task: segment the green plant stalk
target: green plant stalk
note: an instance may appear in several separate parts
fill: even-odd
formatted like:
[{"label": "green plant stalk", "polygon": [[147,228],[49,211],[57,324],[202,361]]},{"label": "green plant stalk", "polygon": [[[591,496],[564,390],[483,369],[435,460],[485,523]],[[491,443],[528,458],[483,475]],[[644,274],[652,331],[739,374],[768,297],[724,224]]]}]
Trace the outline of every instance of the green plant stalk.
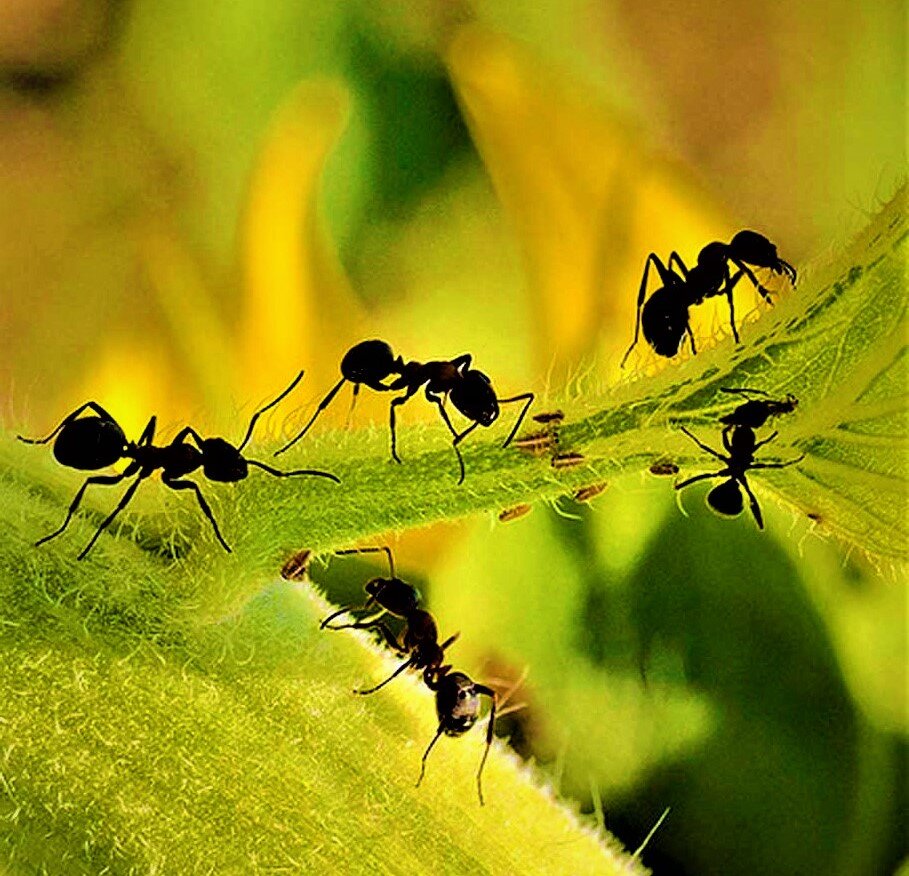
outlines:
[{"label": "green plant stalk", "polygon": [[[322,436],[287,457],[286,467],[318,467],[337,472],[344,484],[253,476],[235,487],[203,486],[234,553],[223,553],[195,506],[168,494],[164,511],[145,513],[157,488],[152,486],[82,563],[74,559],[111,503],[110,491],[95,491],[65,535],[36,551],[33,541],[58,525],[78,481],[37,448],[0,439],[0,586],[2,590],[2,804],[7,826],[3,838],[12,871],[97,872],[101,863],[119,872],[249,872],[374,862],[394,873],[407,855],[392,838],[402,832],[439,859],[415,852],[413,874],[452,865],[471,872],[531,872],[554,847],[567,872],[596,872],[573,854],[594,856],[605,873],[624,867],[523,779],[501,754],[490,759],[487,810],[476,806],[471,779],[480,747],[453,740],[430,766],[436,777],[417,793],[410,787],[421,744],[435,729],[430,696],[402,682],[388,697],[353,698],[348,688],[388,668],[366,641],[315,633],[320,612],[306,593],[273,585],[282,561],[302,546],[322,553],[395,530],[561,496],[669,457],[687,474],[717,469],[677,428],[685,423],[709,443],[718,443],[717,415],[733,406],[723,386],[757,386],[773,394],[794,393],[801,403],[780,425],[781,437],[765,450],[767,460],[807,456],[797,467],[755,473],[751,484],[762,499],[772,496],[881,563],[904,558],[906,539],[905,199],[904,188],[841,255],[804,273],[797,290],[744,330],[742,347],[728,340],[653,377],[546,401],[566,411],[559,450],[584,454],[583,464],[566,469],[500,445],[506,423],[464,447],[468,481],[456,487],[456,464],[442,429],[427,427],[401,433],[402,466],[387,461],[387,432],[377,429]],[[654,489],[671,489],[671,479],[654,479]]]}]

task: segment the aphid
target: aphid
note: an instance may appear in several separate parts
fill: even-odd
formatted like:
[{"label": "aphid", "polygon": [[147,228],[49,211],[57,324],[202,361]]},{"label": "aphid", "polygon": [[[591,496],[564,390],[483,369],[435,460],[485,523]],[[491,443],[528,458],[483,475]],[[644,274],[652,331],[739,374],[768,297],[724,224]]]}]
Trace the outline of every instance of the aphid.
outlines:
[{"label": "aphid", "polygon": [[649,472],[654,475],[661,476],[668,476],[677,474],[679,471],[679,467],[674,462],[667,460],[656,460],[649,468]]},{"label": "aphid", "polygon": [[543,456],[555,449],[559,442],[558,433],[546,431],[532,434],[516,440],[514,443],[515,447],[524,453],[536,457]]},{"label": "aphid", "polygon": [[731,394],[763,396],[761,399],[750,399],[737,407],[730,413],[720,418],[720,422],[729,427],[738,426],[756,429],[764,425],[768,419],[793,412],[798,404],[798,399],[789,393],[783,400],[777,400],[767,397],[767,393],[761,390],[744,388],[722,388],[723,392]]},{"label": "aphid", "polygon": [[[371,688],[354,690],[357,694],[368,695],[379,690],[407,669],[436,672],[442,666],[445,650],[457,639],[458,633],[439,645],[437,625],[431,614],[419,607],[420,596],[416,589],[396,576],[391,550],[386,546],[336,551],[338,555],[385,553],[389,562],[390,578],[372,578],[363,587],[370,596],[362,607],[357,608],[343,607],[320,622],[320,629],[368,629],[378,631],[390,648],[407,658],[387,679]],[[378,614],[349,623],[332,625],[331,621],[343,613],[352,611],[371,613],[379,609]],[[381,618],[386,613],[406,621],[402,640],[395,636]]]},{"label": "aphid", "polygon": [[441,735],[460,736],[470,730],[480,717],[480,696],[488,696],[491,701],[484,751],[477,774],[477,788],[480,805],[485,805],[482,790],[482,774],[492,742],[498,697],[492,688],[474,681],[463,672],[450,672],[450,666],[442,666],[434,670],[425,670],[423,678],[424,682],[435,694],[436,710],[439,721],[438,730],[422,756],[420,773],[416,786],[420,785],[425,775],[426,760]]},{"label": "aphid", "polygon": [[556,410],[551,412],[545,412],[534,415],[532,418],[535,422],[542,424],[560,424],[564,419],[564,413],[560,410]]},{"label": "aphid", "polygon": [[574,500],[580,503],[585,503],[590,501],[605,492],[608,487],[608,482],[602,482],[584,487],[576,491],[573,495]]},{"label": "aphid", "polygon": [[761,469],[781,469],[797,463],[804,459],[804,454],[795,459],[782,463],[754,463],[754,455],[757,450],[777,437],[778,432],[774,432],[766,439],[757,442],[753,429],[743,426],[734,426],[725,428],[722,434],[723,446],[728,455],[724,455],[704,444],[683,426],[682,431],[701,449],[725,463],[725,468],[717,472],[697,475],[675,485],[677,491],[698,481],[717,478],[727,478],[722,483],[712,489],[707,496],[707,504],[719,514],[732,517],[739,515],[743,509],[743,500],[740,487],[744,489],[748,496],[752,513],[759,528],[764,528],[761,510],[745,476],[746,471]]},{"label": "aphid", "polygon": [[[78,558],[83,560],[101,534],[127,505],[141,482],[160,468],[162,484],[174,490],[189,490],[195,493],[200,508],[211,524],[216,537],[226,551],[230,550],[197,483],[183,478],[201,467],[203,476],[212,481],[233,483],[247,478],[250,465],[277,477],[305,475],[321,477],[340,483],[336,475],[316,470],[280,471],[242,455],[259,417],[286,397],[303,377],[302,371],[278,397],[255,413],[239,446],[235,446],[221,438],[203,438],[191,427],[184,427],[168,445],[156,447],[153,443],[157,418],[152,416],[137,442],[128,441],[122,429],[110,414],[94,401],[87,402],[70,414],[44,439],[30,439],[18,436],[19,440],[31,444],[45,444],[56,438],[52,451],[59,464],[83,471],[97,471],[122,460],[132,460],[121,474],[89,477],[73,499],[63,523],[58,529],[35,542],[38,546],[58,536],[65,530],[80,504],[89,485],[113,485],[132,477],[136,477],[115,508],[101,524]],[[92,411],[92,415],[81,417],[84,411]]]},{"label": "aphid", "polygon": [[[396,449],[396,409],[410,399],[423,387],[426,400],[437,406],[440,415],[453,437],[452,445],[456,453],[460,470],[459,485],[465,480],[464,463],[457,445],[479,425],[488,427],[499,417],[500,405],[526,401],[503,447],[510,444],[534,399],[534,394],[530,392],[504,399],[498,399],[487,374],[471,368],[472,356],[468,353],[453,359],[422,363],[414,360],[405,363],[400,356],[395,357],[390,346],[382,340],[369,340],[357,344],[346,353],[341,364],[342,378],[323,399],[306,425],[290,442],[276,452],[276,456],[285,452],[305,435],[320,413],[328,406],[346,381],[354,385],[354,401],[361,384],[380,392],[404,390],[403,394],[392,401],[390,407],[391,454],[395,462],[401,462]],[[448,398],[457,411],[473,423],[459,434],[452,423],[444,405]],[[381,382],[393,375],[399,375],[390,384]]]},{"label": "aphid", "polygon": [[[767,302],[772,304],[769,290],[762,286],[749,266],[768,268],[776,274],[785,274],[794,285],[797,272],[789,263],[779,258],[776,248],[767,238],[753,231],[743,230],[736,234],[728,245],[716,240],[702,248],[695,266],[689,270],[677,252],[671,252],[667,267],[655,253],[648,254],[638,296],[636,323],[633,341],[622,359],[622,368],[638,341],[641,327],[646,341],[658,355],[670,358],[677,354],[686,332],[694,355],[696,350],[689,320],[689,309],[712,297],[725,294],[729,305],[731,326],[735,342],[739,342],[734,313],[733,290],[743,275],[748,278]],[[645,302],[648,276],[651,264],[657,269],[662,285]],[[735,274],[730,274],[730,263],[738,269]]]},{"label": "aphid", "polygon": [[527,515],[533,510],[530,504],[523,503],[501,511],[498,516],[498,520],[503,523],[513,521]]},{"label": "aphid", "polygon": [[280,575],[286,580],[298,581],[305,580],[308,575],[312,557],[312,551],[308,549],[303,549],[289,558],[282,567]]},{"label": "aphid", "polygon": [[582,454],[575,452],[568,452],[554,456],[551,463],[553,468],[566,468],[578,466],[585,462],[585,458]]}]

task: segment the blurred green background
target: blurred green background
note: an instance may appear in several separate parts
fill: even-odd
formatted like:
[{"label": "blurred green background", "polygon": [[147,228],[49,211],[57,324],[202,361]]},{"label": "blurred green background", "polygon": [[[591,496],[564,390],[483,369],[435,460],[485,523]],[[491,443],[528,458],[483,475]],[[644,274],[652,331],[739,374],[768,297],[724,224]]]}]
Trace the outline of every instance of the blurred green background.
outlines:
[{"label": "blurred green background", "polygon": [[[677,248],[689,259],[705,241],[750,226],[766,232],[794,264],[840,244],[905,176],[905,3],[712,2],[372,0],[232,0],[6,0],[0,20],[0,387],[5,424],[39,429],[90,396],[108,406],[130,431],[156,412],[169,424],[234,425],[238,408],[264,397],[304,366],[312,402],[334,381],[340,354],[362,336],[383,336],[408,357],[471,353],[504,391],[543,391],[585,371],[604,383],[619,379],[618,360],[630,338],[636,287],[646,253]],[[506,680],[529,674],[516,698],[528,704],[499,725],[523,755],[536,759],[556,786],[634,849],[667,806],[672,810],[643,857],[660,874],[877,874],[893,872],[907,853],[906,570],[874,567],[771,506],[764,535],[747,518],[723,522],[709,515],[697,490],[684,496],[687,518],[673,505],[667,480],[643,476],[616,483],[589,507],[565,502],[506,525],[478,519],[393,538],[400,568],[424,590],[443,630],[462,630],[455,658],[468,671]],[[352,561],[313,571],[334,599],[354,600],[369,568]],[[720,319],[706,307],[695,330],[707,338]],[[385,413],[365,399],[357,423]],[[661,367],[641,353],[636,370]]]}]

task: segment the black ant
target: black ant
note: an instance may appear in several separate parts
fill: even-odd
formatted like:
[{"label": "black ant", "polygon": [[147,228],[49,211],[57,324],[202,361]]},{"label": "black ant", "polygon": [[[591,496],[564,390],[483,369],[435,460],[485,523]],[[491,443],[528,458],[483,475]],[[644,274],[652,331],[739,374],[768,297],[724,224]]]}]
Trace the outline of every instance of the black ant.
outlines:
[{"label": "black ant", "polygon": [[[336,551],[338,555],[385,553],[389,562],[390,578],[377,577],[367,581],[364,587],[369,597],[362,607],[351,609],[347,607],[339,609],[321,622],[320,629],[368,629],[378,631],[392,650],[407,658],[392,675],[373,688],[354,690],[356,694],[367,695],[376,692],[407,669],[423,670],[424,674],[438,672],[442,666],[445,650],[457,639],[458,633],[439,645],[437,625],[431,614],[419,607],[420,596],[416,588],[397,577],[390,548],[383,546]],[[329,622],[344,612],[352,610],[369,612],[377,608],[380,613],[351,623],[333,625]],[[386,613],[406,621],[402,640],[395,636],[381,618]]]},{"label": "black ant", "polygon": [[[522,401],[526,402],[503,446],[507,447],[515,436],[534,398],[534,393],[526,393],[504,399],[498,399],[487,374],[470,368],[472,357],[469,353],[446,361],[439,360],[423,363],[413,360],[405,363],[400,356],[396,357],[387,342],[373,339],[361,342],[347,351],[341,363],[342,378],[327,394],[303,429],[274,455],[282,454],[304,437],[319,415],[332,401],[345,382],[353,383],[353,407],[361,384],[380,392],[404,390],[404,394],[394,399],[390,407],[391,455],[396,462],[401,462],[396,449],[396,408],[408,401],[422,388],[428,401],[437,406],[441,417],[453,436],[452,444],[458,459],[460,473],[458,485],[465,480],[465,468],[458,444],[478,426],[488,427],[499,417],[500,405]],[[443,406],[449,397],[455,409],[473,423],[459,434]],[[394,375],[398,376],[390,383],[382,383]]]},{"label": "black ant", "polygon": [[[168,445],[156,447],[153,443],[157,417],[152,416],[137,442],[128,441],[120,426],[106,410],[93,400],[85,403],[70,414],[44,439],[33,439],[17,436],[20,441],[31,444],[45,444],[56,438],[52,449],[56,460],[63,465],[83,471],[96,471],[125,459],[132,460],[121,474],[89,477],[73,499],[63,523],[58,529],[35,542],[38,546],[62,534],[78,508],[89,485],[113,485],[131,477],[136,477],[115,508],[101,524],[88,544],[77,558],[83,560],[102,533],[130,501],[141,482],[160,468],[162,484],[174,490],[192,490],[195,494],[200,508],[211,524],[217,539],[226,551],[232,551],[221,534],[209,506],[196,483],[182,478],[201,467],[204,476],[211,481],[233,483],[247,478],[250,465],[277,477],[308,475],[326,478],[341,483],[335,475],[317,470],[280,471],[258,461],[244,457],[241,452],[249,441],[258,418],[283,400],[295,387],[304,375],[302,371],[278,397],[255,413],[239,446],[234,446],[221,437],[203,439],[192,427],[184,427]],[[84,411],[93,411],[92,415],[81,417]],[[196,446],[188,443],[187,438],[192,438]]]},{"label": "black ant", "polygon": [[[426,760],[440,735],[459,736],[467,732],[479,718],[479,696],[490,696],[492,703],[485,749],[477,775],[478,796],[483,806],[481,778],[492,739],[496,708],[496,693],[490,688],[472,681],[465,673],[451,671],[451,665],[443,665],[445,650],[456,640],[458,633],[439,645],[437,628],[432,614],[419,608],[420,597],[416,589],[396,576],[393,556],[388,546],[338,550],[337,555],[385,553],[389,564],[389,578],[374,577],[363,586],[370,598],[357,611],[368,611],[376,607],[381,610],[379,615],[346,624],[330,625],[334,618],[351,609],[343,607],[320,622],[320,629],[377,629],[391,648],[402,655],[411,655],[388,678],[371,688],[354,690],[358,695],[369,695],[379,690],[408,668],[422,670],[423,681],[435,694],[439,728],[423,755],[417,787],[424,777]],[[402,641],[398,640],[381,619],[383,613],[403,618],[406,624]]]},{"label": "black ant", "polygon": [[793,412],[798,404],[798,399],[789,393],[782,401],[769,398],[767,393],[761,390],[744,388],[722,388],[722,392],[746,396],[757,395],[765,397],[760,399],[750,399],[737,407],[730,413],[719,419],[728,429],[734,427],[760,428],[772,417],[784,415]]},{"label": "black ant", "polygon": [[[689,320],[689,309],[709,298],[724,294],[728,300],[731,326],[735,342],[739,342],[734,313],[733,289],[743,276],[747,276],[767,303],[772,303],[769,290],[762,286],[749,266],[768,268],[776,274],[785,274],[794,285],[797,275],[794,267],[779,257],[775,246],[765,237],[753,231],[744,230],[737,233],[728,245],[716,240],[701,249],[695,266],[689,269],[675,250],[669,255],[668,268],[654,252],[648,255],[639,291],[634,339],[621,362],[622,368],[638,341],[641,328],[648,343],[658,355],[670,358],[677,354],[684,336],[688,334],[692,354],[697,353]],[[645,301],[647,282],[651,263],[655,266],[663,285]],[[734,276],[730,274],[730,262],[738,269]]]},{"label": "black ant", "polygon": [[760,469],[781,469],[797,463],[804,459],[804,454],[793,460],[782,463],[754,463],[754,455],[757,450],[777,437],[778,432],[774,431],[768,438],[757,442],[753,428],[745,426],[731,426],[723,430],[722,437],[723,446],[728,455],[724,455],[703,443],[683,426],[682,431],[700,448],[725,463],[725,468],[717,472],[697,475],[675,485],[675,489],[679,490],[701,480],[717,478],[729,478],[713,488],[707,496],[707,505],[723,516],[736,517],[743,511],[743,502],[740,487],[744,489],[749,498],[751,511],[759,528],[764,529],[761,509],[746,479],[745,471]]}]

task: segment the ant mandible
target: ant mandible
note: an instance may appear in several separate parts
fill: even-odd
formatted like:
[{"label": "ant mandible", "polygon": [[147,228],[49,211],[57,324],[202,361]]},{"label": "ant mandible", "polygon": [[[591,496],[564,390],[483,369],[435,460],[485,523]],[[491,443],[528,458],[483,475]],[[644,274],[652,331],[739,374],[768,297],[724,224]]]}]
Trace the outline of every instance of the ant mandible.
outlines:
[{"label": "ant mandible", "polygon": [[[409,668],[425,672],[438,672],[442,666],[445,650],[458,638],[457,633],[439,645],[437,625],[431,614],[419,607],[419,595],[415,588],[397,577],[390,548],[383,546],[336,551],[338,555],[385,553],[389,562],[390,577],[370,579],[363,587],[370,596],[362,607],[352,609],[343,607],[320,622],[320,629],[340,630],[345,629],[368,629],[378,631],[392,650],[407,658],[388,678],[371,688],[354,690],[356,694],[367,695],[376,692]],[[331,624],[332,620],[348,610],[369,612],[377,606],[380,614],[343,624]],[[406,621],[401,641],[396,637],[380,617],[386,613]]]},{"label": "ant mandible", "polygon": [[725,425],[727,431],[733,427],[748,427],[754,429],[759,428],[765,424],[769,418],[792,413],[798,405],[798,399],[791,394],[787,394],[785,398],[780,400],[769,398],[767,393],[762,390],[745,388],[721,388],[723,393],[743,395],[747,398],[752,395],[763,396],[759,399],[751,399],[738,406],[730,413],[720,418],[720,422]]},{"label": "ant mandible", "polygon": [[[414,360],[405,363],[400,355],[396,357],[387,342],[373,339],[361,342],[347,352],[341,362],[342,378],[327,394],[303,429],[274,455],[282,454],[304,437],[319,415],[331,402],[346,381],[353,384],[352,409],[361,384],[380,392],[404,390],[404,394],[392,400],[390,410],[391,454],[395,462],[402,463],[396,448],[396,409],[423,388],[426,399],[438,408],[440,415],[453,437],[452,445],[456,453],[460,472],[458,484],[463,484],[465,477],[465,466],[458,446],[463,439],[479,426],[489,427],[498,417],[501,405],[524,401],[526,402],[502,447],[507,447],[515,436],[534,398],[534,394],[530,392],[503,399],[498,398],[487,375],[470,367],[473,358],[469,353],[452,359],[422,363]],[[457,411],[473,423],[460,433],[455,429],[443,404],[448,397]],[[382,382],[394,375],[398,376],[390,383]]]},{"label": "ant mandible", "polygon": [[[102,522],[88,544],[77,557],[83,560],[102,533],[128,504],[141,482],[161,468],[161,483],[173,490],[192,490],[195,494],[200,508],[211,524],[217,539],[226,551],[232,551],[222,536],[210,508],[197,483],[183,478],[200,467],[209,481],[233,483],[247,478],[250,465],[277,477],[308,475],[326,478],[341,483],[335,475],[317,470],[280,471],[258,461],[243,457],[242,451],[250,439],[258,418],[285,398],[304,376],[302,371],[278,397],[253,414],[242,442],[237,447],[218,437],[204,439],[191,427],[184,427],[167,446],[153,445],[157,417],[152,416],[137,442],[129,441],[119,424],[104,408],[94,401],[87,402],[68,415],[45,439],[17,438],[27,444],[46,444],[55,439],[52,452],[60,464],[83,471],[97,471],[125,459],[132,460],[121,474],[89,477],[76,494],[61,527],[36,542],[38,546],[62,534],[78,509],[88,487],[92,485],[114,485],[135,476],[135,480],[126,491],[115,508]],[[79,416],[86,411],[92,411],[91,416]],[[192,438],[196,446],[188,443],[187,438]]]},{"label": "ant mandible", "polygon": [[[688,334],[692,354],[697,354],[689,320],[689,309],[709,298],[724,294],[728,300],[731,327],[736,344],[740,341],[735,321],[733,290],[743,276],[748,278],[767,302],[772,303],[769,290],[762,286],[749,266],[768,269],[777,274],[784,274],[794,285],[797,274],[793,266],[779,257],[775,245],[762,235],[749,229],[737,233],[728,244],[718,241],[711,242],[701,249],[695,266],[689,269],[676,251],[671,252],[667,267],[655,253],[650,253],[647,258],[638,296],[634,339],[621,361],[622,368],[638,341],[641,328],[648,343],[658,355],[670,358],[677,354],[684,336]],[[657,269],[662,285],[645,301],[648,277],[651,264]],[[730,262],[738,269],[734,275],[730,273]]]},{"label": "ant mandible", "polygon": [[745,471],[761,469],[782,469],[804,460],[804,454],[795,459],[781,463],[755,463],[754,456],[756,451],[777,437],[778,432],[774,431],[768,438],[757,442],[754,430],[747,426],[732,425],[723,430],[722,437],[723,446],[728,455],[724,455],[705,444],[683,426],[682,431],[700,448],[725,463],[725,468],[717,472],[697,475],[675,485],[677,491],[704,479],[727,478],[724,482],[713,488],[707,496],[707,505],[723,516],[736,517],[744,510],[740,486],[747,493],[751,511],[759,528],[764,529],[763,518],[759,504],[747,481]]}]

